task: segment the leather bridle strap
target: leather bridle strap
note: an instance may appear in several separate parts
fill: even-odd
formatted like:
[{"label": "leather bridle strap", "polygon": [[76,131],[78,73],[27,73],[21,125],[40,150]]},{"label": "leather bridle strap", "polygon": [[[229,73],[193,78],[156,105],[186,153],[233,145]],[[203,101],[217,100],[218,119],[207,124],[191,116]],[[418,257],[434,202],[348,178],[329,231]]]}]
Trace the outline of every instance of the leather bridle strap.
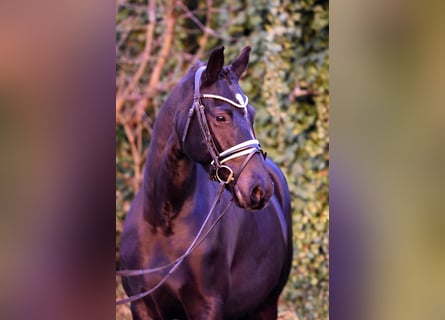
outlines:
[{"label": "leather bridle strap", "polygon": [[[245,108],[248,103],[248,98],[243,99],[239,93],[235,96],[240,103],[237,103],[227,98],[213,94],[200,94],[200,82],[202,74],[206,68],[206,66],[202,66],[196,71],[194,81],[194,89],[193,104],[189,110],[187,119],[182,137],[182,143],[185,143],[190,124],[194,113],[197,113],[198,121],[208,150],[212,159],[211,164],[215,172],[211,177],[227,184],[236,179],[232,169],[223,163],[242,156],[247,156],[259,152],[263,152],[257,139],[248,140],[231,147],[228,149],[220,153],[211,134],[206,117],[204,104],[201,102],[201,98],[209,98],[221,100],[238,108]],[[221,177],[220,171],[226,171],[225,177]],[[245,160],[242,168],[244,168],[247,163]],[[247,159],[251,160],[251,155]],[[237,175],[241,173],[241,169]]]},{"label": "leather bridle strap", "polygon": [[232,159],[260,151],[261,151],[261,149],[258,140],[254,139],[250,140],[248,140],[232,147],[219,154],[218,158],[222,164]]},{"label": "leather bridle strap", "polygon": [[197,116],[199,124],[203,133],[207,148],[213,160],[212,163],[214,163],[216,168],[221,166],[221,164],[218,158],[218,152],[213,138],[210,132],[210,131],[205,115],[205,109],[204,105],[200,104],[198,108],[198,112]]}]

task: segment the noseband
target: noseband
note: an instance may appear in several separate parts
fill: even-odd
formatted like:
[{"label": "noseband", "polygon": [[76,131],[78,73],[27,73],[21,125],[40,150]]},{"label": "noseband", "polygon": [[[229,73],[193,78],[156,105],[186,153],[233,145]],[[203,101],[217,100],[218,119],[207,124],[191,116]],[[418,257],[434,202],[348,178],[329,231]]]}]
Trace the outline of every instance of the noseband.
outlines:
[{"label": "noseband", "polygon": [[[262,150],[258,140],[252,139],[240,143],[229,148],[224,151],[220,152],[216,146],[214,138],[211,134],[205,114],[205,107],[202,101],[203,98],[210,98],[220,100],[230,104],[236,108],[245,109],[248,103],[248,99],[246,95],[244,103],[241,95],[237,94],[236,97],[240,103],[235,102],[222,96],[213,94],[200,94],[200,83],[201,75],[207,66],[202,66],[195,73],[193,104],[189,110],[187,120],[182,137],[182,145],[186,140],[188,131],[193,114],[196,113],[199,124],[208,150],[212,158],[211,167],[210,178],[226,184],[233,182],[235,184],[241,172],[247,164],[250,159],[257,153],[261,153],[265,158],[266,154]],[[229,166],[225,164],[228,161],[243,156],[247,156],[241,166],[237,177]]]}]

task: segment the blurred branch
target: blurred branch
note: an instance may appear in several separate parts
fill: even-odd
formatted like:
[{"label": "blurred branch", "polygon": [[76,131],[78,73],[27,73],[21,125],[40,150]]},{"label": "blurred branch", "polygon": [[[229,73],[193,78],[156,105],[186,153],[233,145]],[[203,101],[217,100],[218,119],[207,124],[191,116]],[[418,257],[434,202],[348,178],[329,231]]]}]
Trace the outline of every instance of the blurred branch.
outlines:
[{"label": "blurred branch", "polygon": [[[203,37],[202,36],[200,43],[199,41],[199,46],[200,46],[197,52],[194,56],[192,62],[191,60],[191,65],[195,65],[198,60],[203,56],[208,40],[209,33],[208,32],[204,32]],[[206,21],[205,30],[209,30],[210,29],[211,19],[211,14],[212,2],[211,0],[207,0],[207,6]]]},{"label": "blurred branch", "polygon": [[[193,21],[205,34],[209,34],[217,38],[225,40],[231,40],[231,37],[228,36],[224,34],[220,34],[215,31],[211,29],[209,24],[203,25],[199,19],[189,10],[187,6],[183,4],[181,0],[177,0],[176,3],[184,12],[186,17],[187,17]],[[207,10],[209,16],[211,13],[211,1],[207,1]],[[209,21],[209,19],[206,20]]]},{"label": "blurred branch", "polygon": [[134,172],[133,187],[136,193],[139,189],[139,182],[141,178],[140,165],[141,159],[140,155],[136,146],[135,137],[135,136],[130,127],[130,123],[124,120],[123,125],[124,129],[130,145],[131,153],[134,163]]},{"label": "blurred branch", "polygon": [[145,70],[149,59],[152,47],[154,29],[155,29],[156,18],[155,11],[155,0],[149,0],[148,8],[147,9],[148,21],[145,41],[145,45],[144,50],[142,54],[142,61],[130,82],[123,91],[122,93],[117,96],[116,101],[116,118],[118,118],[120,111],[125,100],[124,97],[128,96],[129,93],[134,90],[135,87],[139,81]]},{"label": "blurred branch", "polygon": [[152,95],[156,88],[156,86],[160,79],[163,68],[169,55],[173,39],[176,22],[176,18],[174,12],[174,0],[170,0],[168,3],[167,13],[165,18],[166,24],[165,36],[162,45],[161,50],[159,54],[159,58],[153,69],[147,89],[148,95]]},{"label": "blurred branch", "polygon": [[[150,0],[146,9],[148,18],[148,23],[146,27],[144,50],[138,59],[140,62],[135,72],[128,83],[123,90],[118,90],[116,100],[116,120],[122,124],[124,131],[129,143],[131,155],[133,160],[134,178],[132,181],[134,191],[138,191],[141,179],[142,152],[142,130],[144,126],[142,119],[145,114],[143,108],[137,107],[133,112],[130,108],[125,114],[122,110],[125,103],[135,96],[141,97],[140,93],[134,92],[141,78],[145,72],[150,58],[153,45],[153,40],[156,21],[155,4],[155,0]],[[134,30],[127,23],[131,24],[136,19],[131,19],[125,24],[125,29]],[[125,77],[121,76],[118,81],[121,83]],[[140,99],[138,105],[139,107],[141,101],[145,101],[147,99]]]}]

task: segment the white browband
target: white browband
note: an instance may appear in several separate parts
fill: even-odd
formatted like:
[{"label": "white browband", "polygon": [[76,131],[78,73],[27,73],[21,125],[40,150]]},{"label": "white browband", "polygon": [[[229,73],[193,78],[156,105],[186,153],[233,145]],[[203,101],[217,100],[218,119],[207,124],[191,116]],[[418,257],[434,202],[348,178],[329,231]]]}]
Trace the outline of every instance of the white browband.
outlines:
[{"label": "white browband", "polygon": [[248,103],[248,97],[246,96],[244,96],[245,100],[243,102],[242,96],[239,94],[236,95],[237,99],[243,104],[237,103],[229,99],[222,96],[211,94],[201,94],[201,97],[206,98],[211,98],[221,100],[230,104],[235,107],[242,109],[246,108],[246,107]]},{"label": "white browband", "polygon": [[230,104],[235,107],[242,109],[247,107],[248,101],[248,97],[243,94],[237,93],[236,92],[235,97],[238,101],[238,103],[232,100],[225,97],[219,95],[206,93],[200,94],[199,95],[199,91],[200,81],[201,75],[206,68],[208,66],[202,66],[196,71],[195,78],[195,94],[194,98],[211,98],[223,101]]}]

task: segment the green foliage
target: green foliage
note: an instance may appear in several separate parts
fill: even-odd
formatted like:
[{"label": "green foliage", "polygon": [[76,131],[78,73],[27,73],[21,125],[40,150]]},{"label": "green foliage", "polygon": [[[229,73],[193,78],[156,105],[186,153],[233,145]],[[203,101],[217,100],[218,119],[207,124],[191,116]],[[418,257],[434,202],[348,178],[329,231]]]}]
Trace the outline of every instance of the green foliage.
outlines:
[{"label": "green foliage", "polygon": [[[328,319],[328,253],[329,197],[328,193],[329,141],[328,135],[329,117],[329,95],[328,2],[315,0],[293,1],[259,1],[245,0],[236,4],[222,1],[213,2],[213,9],[210,13],[204,1],[183,2],[190,14],[185,14],[184,8],[176,6],[174,12],[176,19],[175,34],[169,58],[163,68],[155,96],[143,96],[153,67],[149,62],[135,89],[148,101],[144,108],[150,120],[139,132],[144,135],[138,148],[144,152],[149,141],[150,128],[156,116],[156,112],[173,86],[197,58],[205,60],[209,51],[219,45],[224,45],[227,62],[235,58],[244,46],[252,45],[250,64],[240,84],[257,112],[255,128],[258,138],[270,157],[279,164],[286,176],[292,196],[294,239],[294,260],[290,278],[283,295],[284,303],[295,310],[299,319]],[[117,244],[123,220],[134,192],[134,160],[123,120],[117,123]],[[144,49],[145,29],[130,31],[117,49],[118,79],[126,79],[136,72],[140,56]],[[146,4],[135,4],[130,6],[118,6],[118,40],[123,38],[122,25],[130,20],[137,25],[147,24]],[[162,31],[167,7],[156,5],[156,16],[159,22],[154,36],[159,43],[163,41]],[[130,112],[137,107],[137,103],[126,100],[121,112]],[[191,14],[209,28],[205,33],[189,18]],[[149,57],[156,60],[161,47],[152,50]],[[127,84],[127,79],[117,83],[118,88]],[[136,63],[126,63],[132,59],[136,59]],[[136,122],[144,120],[136,118]]]},{"label": "green foliage", "polygon": [[[329,142],[328,135],[329,113],[328,52],[328,11],[327,2],[304,1],[300,3],[282,3],[278,1],[261,1],[254,4],[248,4],[246,9],[239,13],[236,24],[229,30],[235,34],[248,30],[247,42],[251,43],[253,47],[252,59],[242,87],[257,109],[256,130],[259,139],[271,158],[275,160],[285,172],[292,195],[295,252],[292,272],[284,296],[294,303],[299,317],[303,319],[323,319],[328,317],[328,231],[329,219],[328,188]],[[231,47],[235,51],[240,49]]]}]

